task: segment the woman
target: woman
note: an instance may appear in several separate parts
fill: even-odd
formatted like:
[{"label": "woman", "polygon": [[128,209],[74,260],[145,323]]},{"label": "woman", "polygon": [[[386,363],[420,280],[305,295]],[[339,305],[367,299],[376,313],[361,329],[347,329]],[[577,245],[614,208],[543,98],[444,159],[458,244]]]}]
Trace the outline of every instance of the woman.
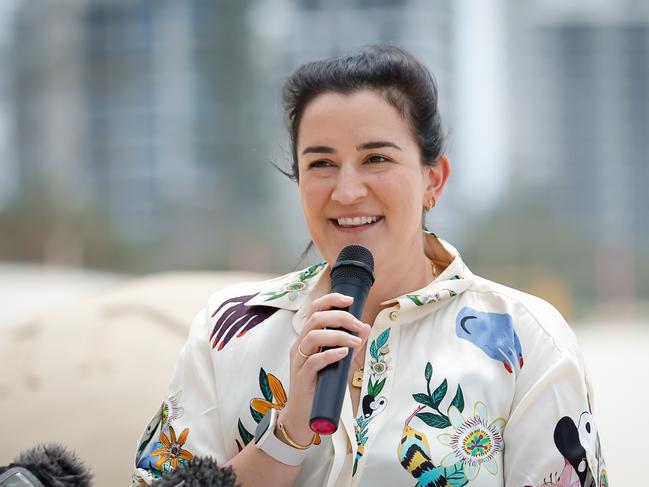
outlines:
[{"label": "woman", "polygon": [[[243,284],[217,292],[196,317],[174,373],[167,398],[139,444],[134,482],[143,484],[195,456],[211,456],[233,468],[241,485],[415,485],[440,486],[607,485],[606,473],[589,404],[590,389],[572,332],[555,309],[540,299],[475,276],[462,261],[456,249],[423,229],[423,214],[435,208],[450,174],[450,162],[443,152],[443,139],[435,85],[428,71],[407,52],[396,47],[372,46],[355,55],[310,63],[299,68],[285,83],[284,98],[293,154],[292,174],[298,186],[308,230],[325,262],[269,281]],[[341,249],[353,243],[368,247],[374,256],[376,280],[369,294],[361,321],[339,309],[350,305],[350,297],[330,293],[330,269]],[[339,428],[332,436],[314,436],[308,425],[318,370],[344,357],[351,350],[354,354]]]}]

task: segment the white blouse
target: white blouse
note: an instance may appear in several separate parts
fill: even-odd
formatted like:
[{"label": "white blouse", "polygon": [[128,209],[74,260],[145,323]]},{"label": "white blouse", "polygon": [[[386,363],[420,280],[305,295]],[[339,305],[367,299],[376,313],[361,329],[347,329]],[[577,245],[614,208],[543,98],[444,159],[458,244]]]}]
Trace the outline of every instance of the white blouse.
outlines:
[{"label": "white blouse", "polygon": [[[349,392],[345,396],[339,429],[311,449],[295,485],[314,486],[413,486],[604,487],[609,483],[592,412],[592,392],[574,334],[557,311],[545,301],[476,276],[469,271],[455,248],[429,234],[426,246],[442,244],[454,260],[429,286],[389,301],[373,323],[365,358],[363,384],[357,412],[353,411]],[[289,384],[289,350],[305,322],[308,303],[330,291],[329,266],[323,263],[267,281],[232,286],[215,293],[194,320],[187,341],[178,358],[167,396],[139,442],[132,485],[145,485],[194,456],[211,456],[221,465],[237,454],[253,437],[258,422],[270,408],[281,409],[286,403]]]}]

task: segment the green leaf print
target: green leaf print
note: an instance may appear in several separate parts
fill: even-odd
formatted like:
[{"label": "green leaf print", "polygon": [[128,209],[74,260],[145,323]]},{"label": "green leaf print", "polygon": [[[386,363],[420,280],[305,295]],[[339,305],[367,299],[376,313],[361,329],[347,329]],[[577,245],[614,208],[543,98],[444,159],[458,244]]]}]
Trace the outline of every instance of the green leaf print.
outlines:
[{"label": "green leaf print", "polygon": [[375,385],[372,381],[371,376],[368,383],[368,388],[367,393],[370,395],[375,396]]},{"label": "green leaf print", "polygon": [[385,330],[377,337],[376,342],[376,347],[379,351],[383,346],[385,346],[389,338],[390,330],[390,328],[389,328]]},{"label": "green leaf print", "polygon": [[273,400],[273,396],[272,391],[270,387],[267,375],[264,369],[260,368],[259,380],[260,384],[260,388],[262,393],[264,397],[267,401],[272,402]]},{"label": "green leaf print", "polygon": [[250,406],[250,411],[252,416],[256,423],[259,423],[263,417],[264,415],[251,407]]},{"label": "green leaf print", "polygon": [[428,362],[425,369],[425,377],[427,382],[429,382],[431,380],[432,374],[432,364],[429,362]]},{"label": "green leaf print", "polygon": [[386,378],[383,379],[378,382],[379,383],[374,384],[373,393],[372,395],[376,397],[382,390],[386,380]]},{"label": "green leaf print", "polygon": [[455,395],[452,401],[451,405],[455,406],[461,412],[463,412],[464,406],[464,400],[462,390],[460,385],[458,384],[457,390]]},{"label": "green leaf print", "polygon": [[447,392],[448,384],[445,378],[442,383],[435,390],[432,395],[433,406],[432,407],[436,409],[440,406],[439,405],[445,396]]},{"label": "green leaf print", "polygon": [[407,297],[413,301],[413,303],[417,305],[417,306],[421,306],[425,303],[423,303],[418,295],[408,295]]},{"label": "green leaf print", "polygon": [[451,424],[447,417],[431,413],[419,413],[415,415],[424,422],[428,425],[434,428],[441,429],[447,428]]},{"label": "green leaf print", "polygon": [[372,341],[370,345],[370,353],[371,357],[378,361],[379,357],[378,356],[378,351],[376,345],[376,341]]},{"label": "green leaf print", "polygon": [[286,290],[285,292],[272,292],[264,293],[264,295],[269,295],[271,296],[264,301],[269,301],[277,299],[282,297],[286,295],[287,294]]},{"label": "green leaf print", "polygon": [[447,484],[453,487],[463,487],[469,482],[465,475],[463,471],[463,462],[457,462],[451,466],[444,469],[444,476],[447,480]]},{"label": "green leaf print", "polygon": [[371,342],[370,347],[370,354],[377,362],[380,358],[380,349],[386,345],[389,338],[390,328],[388,328],[381,333],[378,337]]},{"label": "green leaf print", "polygon": [[300,281],[304,281],[313,277],[314,276],[324,267],[325,263],[323,262],[324,263],[319,263],[311,266],[301,273],[298,278]]},{"label": "green leaf print", "polygon": [[419,403],[432,408],[436,408],[433,404],[432,398],[426,394],[421,393],[417,393],[412,395],[413,398]]},{"label": "green leaf print", "polygon": [[251,433],[247,431],[245,427],[243,425],[240,419],[239,419],[238,423],[238,427],[239,433],[245,445],[246,445],[255,437]]}]

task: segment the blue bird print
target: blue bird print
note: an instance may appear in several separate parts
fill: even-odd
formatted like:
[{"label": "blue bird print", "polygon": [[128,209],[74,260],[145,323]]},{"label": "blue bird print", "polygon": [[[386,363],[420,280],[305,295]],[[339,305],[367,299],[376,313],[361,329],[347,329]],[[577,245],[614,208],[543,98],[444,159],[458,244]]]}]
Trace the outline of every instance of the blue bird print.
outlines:
[{"label": "blue bird print", "polygon": [[456,332],[458,337],[468,340],[482,350],[486,355],[495,360],[502,362],[507,372],[512,373],[517,363],[521,369],[524,362],[520,340],[514,329],[511,315],[504,313],[496,313],[479,311],[465,306],[459,312],[456,319]]}]

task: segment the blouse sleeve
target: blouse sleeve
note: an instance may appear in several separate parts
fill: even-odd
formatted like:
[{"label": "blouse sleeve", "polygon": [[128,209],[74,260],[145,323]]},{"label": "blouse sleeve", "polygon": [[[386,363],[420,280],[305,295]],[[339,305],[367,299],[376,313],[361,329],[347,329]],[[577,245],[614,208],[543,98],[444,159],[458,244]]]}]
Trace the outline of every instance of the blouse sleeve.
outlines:
[{"label": "blouse sleeve", "polygon": [[197,314],[192,323],[188,338],[178,357],[169,387],[167,396],[146,429],[138,445],[135,460],[135,470],[132,482],[133,486],[149,485],[163,474],[190,460],[195,455],[213,457],[219,464],[227,461],[221,431],[214,370],[210,359],[207,323],[207,311],[203,310]]},{"label": "blouse sleeve", "polygon": [[505,485],[512,487],[528,486],[604,487],[608,485],[606,470],[602,455],[599,436],[592,413],[592,389],[586,373],[583,360],[571,331],[556,310],[552,309],[550,315],[557,323],[557,327],[536,325],[539,334],[528,337],[528,356],[518,380],[510,417],[504,432],[505,449],[504,466]]}]

